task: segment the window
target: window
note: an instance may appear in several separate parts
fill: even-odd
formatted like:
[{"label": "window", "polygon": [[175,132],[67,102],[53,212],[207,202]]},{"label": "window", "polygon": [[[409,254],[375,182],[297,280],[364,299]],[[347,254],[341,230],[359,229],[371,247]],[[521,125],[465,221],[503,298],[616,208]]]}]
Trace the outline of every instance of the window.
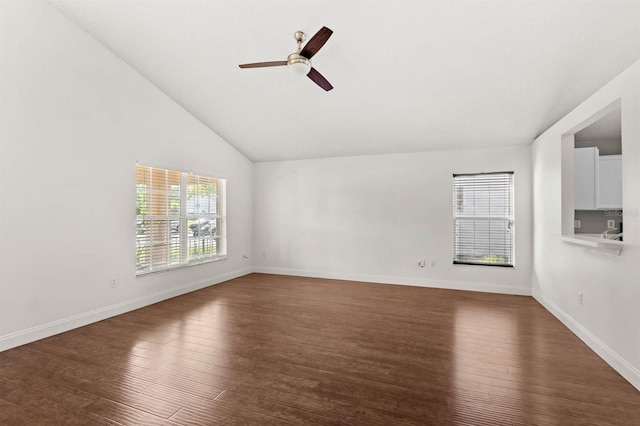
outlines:
[{"label": "window", "polygon": [[453,183],[454,254],[453,259],[453,264],[468,264],[502,266],[513,266],[514,217],[513,200],[514,187],[513,172],[502,172],[498,173],[466,174],[453,174]]},{"label": "window", "polygon": [[224,258],[226,254],[225,189],[225,180],[190,173],[145,166],[137,165],[136,218],[136,269],[138,275]]}]

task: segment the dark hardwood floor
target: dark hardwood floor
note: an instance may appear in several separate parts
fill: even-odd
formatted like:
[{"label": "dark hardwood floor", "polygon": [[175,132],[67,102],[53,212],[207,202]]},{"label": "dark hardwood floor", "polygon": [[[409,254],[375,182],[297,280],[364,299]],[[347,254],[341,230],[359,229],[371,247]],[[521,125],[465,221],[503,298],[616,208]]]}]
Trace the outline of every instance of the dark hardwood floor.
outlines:
[{"label": "dark hardwood floor", "polygon": [[40,341],[0,353],[0,424],[11,425],[200,425],[219,424],[294,425],[317,424],[384,425],[640,425],[640,394],[532,298],[412,287],[253,274]]}]

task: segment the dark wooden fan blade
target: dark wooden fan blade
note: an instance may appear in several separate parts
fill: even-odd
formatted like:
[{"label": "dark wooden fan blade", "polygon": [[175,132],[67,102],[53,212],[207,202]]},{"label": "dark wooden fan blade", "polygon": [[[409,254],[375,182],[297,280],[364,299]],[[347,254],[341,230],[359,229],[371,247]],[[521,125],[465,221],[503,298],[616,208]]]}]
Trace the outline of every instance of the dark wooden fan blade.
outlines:
[{"label": "dark wooden fan blade", "polygon": [[266,67],[283,66],[287,65],[288,61],[272,61],[270,62],[264,62],[254,63],[242,64],[238,66],[241,68],[257,68]]},{"label": "dark wooden fan blade", "polygon": [[306,44],[300,53],[300,55],[308,59],[310,59],[319,51],[329,38],[332,35],[333,31],[326,27],[322,27]]},{"label": "dark wooden fan blade", "polygon": [[312,67],[307,75],[309,78],[326,91],[333,89],[333,87],[316,69]]}]

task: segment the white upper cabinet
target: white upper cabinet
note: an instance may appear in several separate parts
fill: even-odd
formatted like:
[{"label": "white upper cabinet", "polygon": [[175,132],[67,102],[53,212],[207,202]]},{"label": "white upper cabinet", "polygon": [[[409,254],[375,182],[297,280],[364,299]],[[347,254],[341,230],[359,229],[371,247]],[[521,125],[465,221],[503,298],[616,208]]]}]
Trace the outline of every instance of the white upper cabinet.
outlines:
[{"label": "white upper cabinet", "polygon": [[598,172],[599,176],[598,198],[597,209],[622,209],[622,155],[611,155],[609,156],[599,156],[599,168]]},{"label": "white upper cabinet", "polygon": [[576,210],[618,209],[622,209],[622,160],[621,155],[599,156],[599,151],[597,147],[590,147],[586,148],[575,148],[574,153],[574,193],[575,197],[574,204]]},{"label": "white upper cabinet", "polygon": [[576,148],[574,151],[574,196],[575,194],[574,205],[576,210],[595,210],[597,207],[598,175],[599,163],[598,165],[599,151],[597,147],[590,147],[586,148]]}]

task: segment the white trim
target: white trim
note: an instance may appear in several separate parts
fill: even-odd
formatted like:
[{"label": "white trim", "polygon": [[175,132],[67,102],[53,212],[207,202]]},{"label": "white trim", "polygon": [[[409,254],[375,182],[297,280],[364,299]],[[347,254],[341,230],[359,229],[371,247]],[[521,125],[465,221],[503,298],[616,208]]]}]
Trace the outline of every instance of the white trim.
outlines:
[{"label": "white trim", "polygon": [[[136,278],[142,278],[151,275],[160,273],[173,271],[181,269],[190,268],[190,267],[220,261],[225,260],[229,257],[226,254],[215,257],[212,257],[194,260],[189,262],[165,268],[148,271],[144,270],[140,271],[136,271]],[[220,237],[214,237],[215,239]]]},{"label": "white trim", "polygon": [[355,281],[388,284],[404,285],[435,288],[470,291],[516,295],[531,296],[531,286],[515,285],[505,285],[491,284],[476,282],[470,282],[443,280],[424,279],[409,277],[395,276],[358,274],[333,272],[304,270],[281,268],[254,266],[254,272],[259,273],[282,275]]},{"label": "white trim", "polygon": [[141,297],[58,320],[9,334],[0,337],[0,351],[6,350],[80,327],[118,315],[197,290],[252,273],[252,268],[248,267],[211,278],[175,288],[147,295]]},{"label": "white trim", "polygon": [[554,303],[544,297],[538,290],[534,289],[532,296],[546,309],[565,325],[571,331],[608,364],[615,370],[633,386],[640,391],[640,371],[623,358],[611,348],[595,336],[587,329],[564,311]]}]

